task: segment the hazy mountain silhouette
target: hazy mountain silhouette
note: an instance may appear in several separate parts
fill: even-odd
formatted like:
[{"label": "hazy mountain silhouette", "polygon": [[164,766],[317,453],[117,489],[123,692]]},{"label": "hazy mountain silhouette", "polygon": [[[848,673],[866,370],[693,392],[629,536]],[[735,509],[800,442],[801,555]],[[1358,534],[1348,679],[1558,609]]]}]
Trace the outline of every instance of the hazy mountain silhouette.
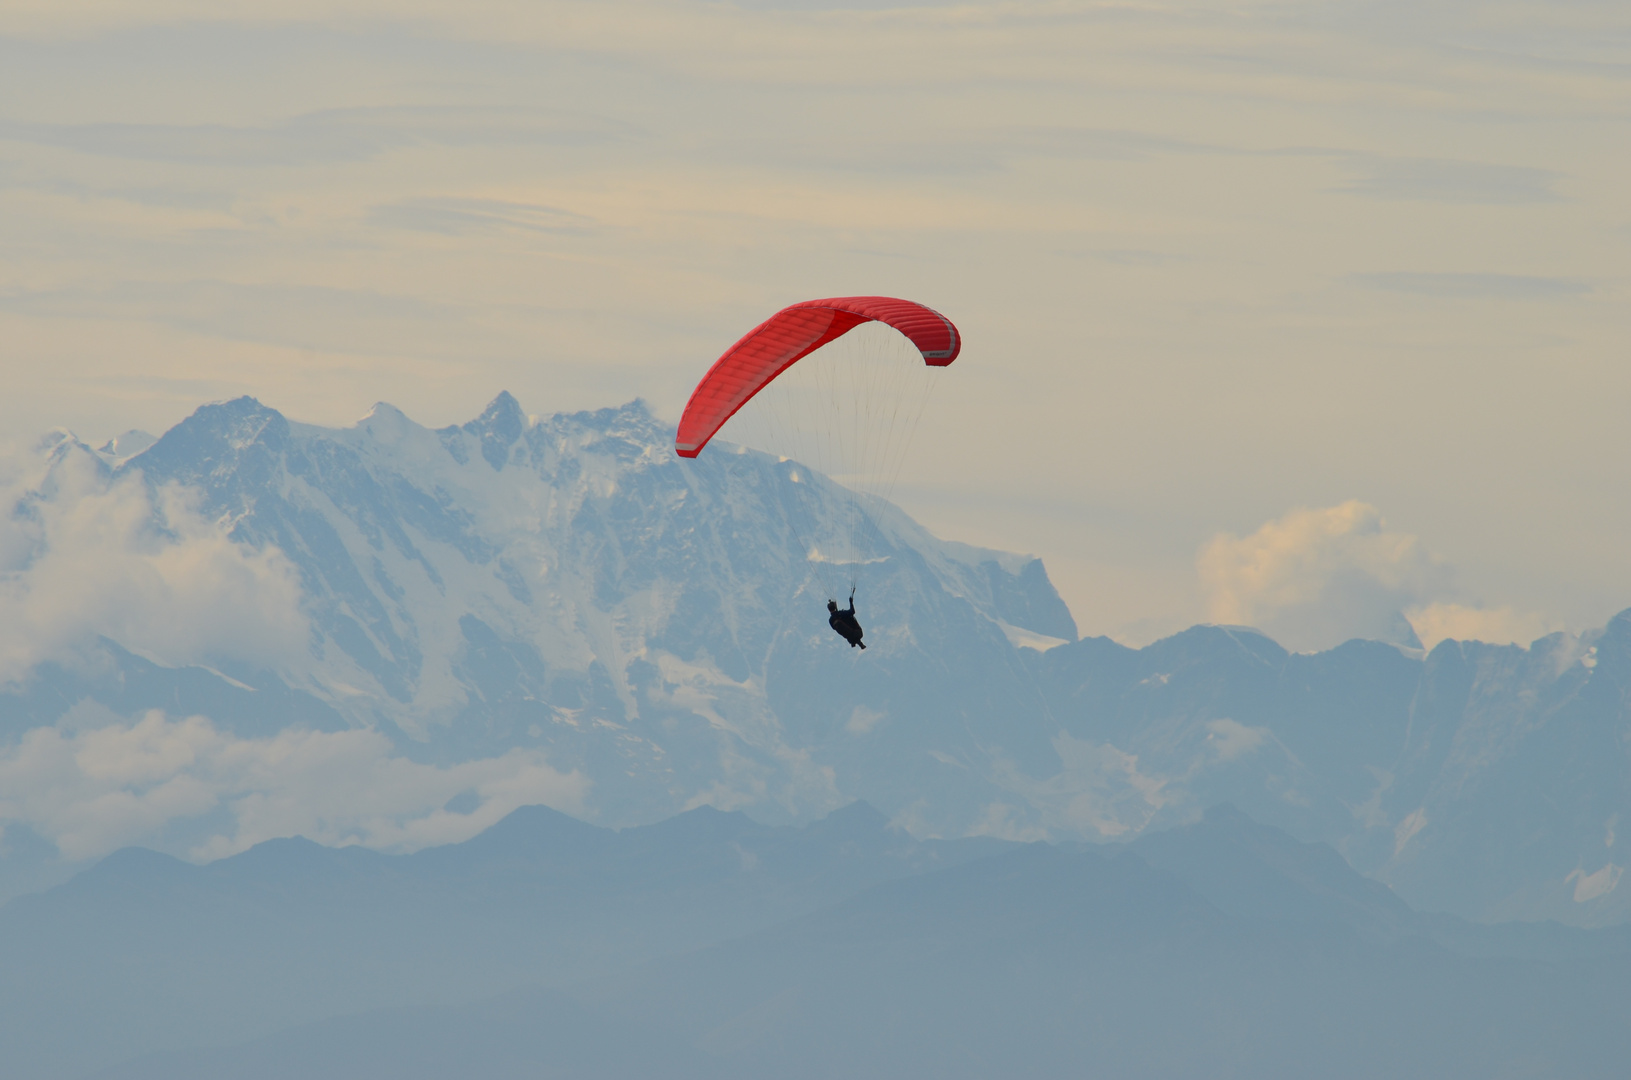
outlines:
[{"label": "hazy mountain silhouette", "polygon": [[[702,949],[567,988],[519,990],[473,1003],[380,1011],[307,1025],[241,1046],[159,1054],[112,1069],[105,1080],[394,1077],[470,1076],[973,1077],[1096,1074],[1135,1077],[1343,1077],[1618,1076],[1631,1040],[1618,1015],[1631,987],[1631,944],[1622,933],[1554,928],[1566,940],[1555,949],[1520,940],[1502,949],[1498,928],[1459,926],[1483,941],[1484,951],[1458,949],[1443,930],[1459,920],[1417,915],[1380,885],[1355,874],[1329,847],[1302,844],[1235,811],[1221,811],[1196,826],[1123,847],[1016,846],[946,868],[880,882],[822,909]],[[727,822],[708,816],[675,824],[687,831],[716,830]]]},{"label": "hazy mountain silhouette", "polygon": [[0,907],[0,1041],[15,1075],[56,1075],[161,1046],[244,1038],[294,1023],[379,1006],[468,999],[526,983],[559,985],[715,942],[816,909],[877,882],[977,858],[1004,846],[996,840],[914,841],[862,803],[801,829],[760,825],[742,815],[704,807],[652,826],[618,832],[573,820],[545,807],[526,807],[468,842],[395,857],[356,847],[331,849],[300,839],[270,841],[203,867],[139,848],[117,852],[69,883]]}]

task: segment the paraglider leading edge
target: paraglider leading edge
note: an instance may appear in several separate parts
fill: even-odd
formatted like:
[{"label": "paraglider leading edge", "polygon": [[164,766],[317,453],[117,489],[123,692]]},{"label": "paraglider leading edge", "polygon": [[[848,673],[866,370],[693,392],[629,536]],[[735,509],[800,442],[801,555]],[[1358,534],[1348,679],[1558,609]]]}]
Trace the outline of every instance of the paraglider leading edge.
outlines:
[{"label": "paraglider leading edge", "polygon": [[862,296],[807,301],[784,308],[752,330],[727,350],[702,378],[687,403],[676,434],[676,453],[694,459],[729,418],[788,367],[864,322],[877,321],[891,326],[909,339],[930,366],[948,366],[960,352],[961,338],[954,324],[938,312],[915,302],[890,297]]}]

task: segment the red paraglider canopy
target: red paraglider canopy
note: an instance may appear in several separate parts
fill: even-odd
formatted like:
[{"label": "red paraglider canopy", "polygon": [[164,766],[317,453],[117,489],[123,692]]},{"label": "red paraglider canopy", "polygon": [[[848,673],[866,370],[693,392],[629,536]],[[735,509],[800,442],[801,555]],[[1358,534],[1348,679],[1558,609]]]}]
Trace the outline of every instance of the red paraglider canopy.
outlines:
[{"label": "red paraglider canopy", "polygon": [[928,307],[911,301],[887,297],[865,296],[813,300],[787,306],[744,336],[720,357],[699,383],[688,402],[677,430],[676,449],[680,457],[695,457],[725,422],[772,380],[797,361],[869,320],[885,323],[902,333],[918,348],[928,366],[949,366],[960,352],[960,336],[951,321]]}]

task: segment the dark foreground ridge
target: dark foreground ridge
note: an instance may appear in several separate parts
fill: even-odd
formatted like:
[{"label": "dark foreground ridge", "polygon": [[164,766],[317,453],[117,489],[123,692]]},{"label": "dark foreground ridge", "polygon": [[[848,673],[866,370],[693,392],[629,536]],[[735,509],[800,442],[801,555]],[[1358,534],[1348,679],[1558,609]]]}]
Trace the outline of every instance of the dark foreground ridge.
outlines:
[{"label": "dark foreground ridge", "polygon": [[1085,1065],[1116,1077],[1618,1075],[1631,1039],[1617,1012],[1631,996],[1631,944],[1626,933],[1539,926],[1482,927],[1413,911],[1384,887],[1353,872],[1328,846],[1302,843],[1225,807],[1196,824],[1120,846],[1013,844],[990,840],[912,841],[863,803],[802,829],[769,827],[706,807],[649,827],[613,833],[538,807],[519,811],[471,841],[402,857],[281,840],[202,868],[138,849],[118,853],[66,886],[0,908],[0,1037],[16,1080],[96,1074],[108,1080],[401,1077],[900,1076],[1072,1075]]}]

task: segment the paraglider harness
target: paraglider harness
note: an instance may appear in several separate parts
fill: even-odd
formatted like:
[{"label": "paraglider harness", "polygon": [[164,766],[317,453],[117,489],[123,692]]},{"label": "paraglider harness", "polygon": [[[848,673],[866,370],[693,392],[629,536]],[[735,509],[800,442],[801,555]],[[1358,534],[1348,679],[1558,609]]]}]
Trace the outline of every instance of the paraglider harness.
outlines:
[{"label": "paraglider harness", "polygon": [[829,614],[829,623],[834,631],[846,640],[852,648],[857,646],[864,650],[866,646],[862,640],[863,631],[855,616],[854,597],[855,588],[852,588],[848,609],[840,610],[835,600],[829,599],[828,606]]}]

